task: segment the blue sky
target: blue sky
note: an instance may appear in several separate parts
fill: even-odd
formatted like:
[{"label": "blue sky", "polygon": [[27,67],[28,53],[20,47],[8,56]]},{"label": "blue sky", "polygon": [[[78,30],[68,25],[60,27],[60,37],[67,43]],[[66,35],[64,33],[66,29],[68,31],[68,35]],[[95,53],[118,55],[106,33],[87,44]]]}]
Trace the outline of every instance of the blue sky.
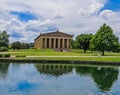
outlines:
[{"label": "blue sky", "polygon": [[38,17],[34,16],[34,14],[27,12],[22,12],[12,11],[11,14],[17,16],[19,20],[27,22],[27,21],[32,20],[37,20],[37,18]]},{"label": "blue sky", "polygon": [[[24,12],[14,11],[9,12],[13,15],[17,16],[19,20],[27,22],[27,21],[32,20],[37,20],[37,17],[33,14],[29,12]],[[106,2],[103,8],[102,7],[102,11],[105,10],[110,10],[120,12],[120,0],[108,0],[107,4]],[[54,18],[58,19],[61,19],[62,17],[59,15]],[[50,27],[50,29],[51,29],[51,28]]]},{"label": "blue sky", "polygon": [[108,0],[107,4],[106,2],[104,9],[103,7],[103,10],[107,9],[115,11],[120,11],[120,0]]},{"label": "blue sky", "polygon": [[0,7],[0,29],[3,30],[7,30],[10,35],[10,42],[18,41],[27,42],[34,42],[34,39],[41,33],[51,32],[56,30],[58,29],[62,32],[66,33],[73,34],[76,36],[83,33],[91,33],[95,34],[96,32],[103,23],[105,23],[112,27],[113,31],[114,29],[114,34],[116,34],[119,38],[120,40],[120,0],[71,0],[39,0],[33,1],[35,0],[29,0],[29,2],[25,0],[11,0],[13,1],[7,0],[3,0],[1,1],[0,2],[1,6]]}]

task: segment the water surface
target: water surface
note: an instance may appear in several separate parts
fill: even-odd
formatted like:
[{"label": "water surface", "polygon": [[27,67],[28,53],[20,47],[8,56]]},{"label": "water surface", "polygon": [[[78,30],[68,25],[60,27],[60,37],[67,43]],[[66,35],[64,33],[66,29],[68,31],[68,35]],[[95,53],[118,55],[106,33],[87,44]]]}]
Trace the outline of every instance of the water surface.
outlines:
[{"label": "water surface", "polygon": [[120,76],[119,71],[120,73],[120,68],[118,67],[111,67],[93,66],[76,65],[58,64],[37,64],[31,63],[27,64],[19,63],[0,63],[0,95],[120,95]]}]

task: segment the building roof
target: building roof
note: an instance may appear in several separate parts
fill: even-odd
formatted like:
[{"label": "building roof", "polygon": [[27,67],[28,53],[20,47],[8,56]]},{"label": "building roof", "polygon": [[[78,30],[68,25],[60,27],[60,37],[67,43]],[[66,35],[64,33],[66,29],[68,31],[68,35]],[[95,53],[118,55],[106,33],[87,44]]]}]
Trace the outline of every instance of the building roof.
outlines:
[{"label": "building roof", "polygon": [[66,33],[61,32],[57,30],[58,31],[47,33],[41,34],[34,40],[36,40],[40,37],[72,37],[74,36]]}]

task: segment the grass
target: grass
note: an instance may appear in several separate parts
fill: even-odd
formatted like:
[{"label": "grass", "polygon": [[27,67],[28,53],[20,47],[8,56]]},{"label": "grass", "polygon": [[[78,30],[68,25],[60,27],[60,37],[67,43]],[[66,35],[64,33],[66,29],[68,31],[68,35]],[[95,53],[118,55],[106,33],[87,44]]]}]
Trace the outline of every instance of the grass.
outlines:
[{"label": "grass", "polygon": [[[15,51],[11,50],[8,50],[10,51],[6,53],[10,53],[10,54],[15,56],[18,55],[34,56],[96,56],[100,55],[100,52],[94,51],[87,51],[87,53],[83,53],[83,50],[79,49],[72,49],[71,51],[67,52],[57,52],[51,49],[26,49],[22,50]],[[120,53],[106,52],[105,51],[105,56],[120,56]]]},{"label": "grass", "polygon": [[16,58],[14,59],[20,60],[24,59],[25,60],[29,60],[27,59],[33,60],[31,59],[38,60],[80,60],[93,61],[97,61],[110,62],[120,62],[120,57],[112,57],[114,58],[110,57],[100,57],[102,58],[96,57],[83,57],[75,58],[77,57],[73,58],[72,57],[66,58],[61,57],[63,58],[59,57],[54,58],[56,57],[37,57],[39,58],[35,57],[33,58]]},{"label": "grass", "polygon": [[[95,51],[94,52],[90,51],[87,51],[87,53],[83,53],[83,50],[77,49],[73,49],[69,52],[57,52],[51,49],[25,49],[27,50],[22,50],[16,51],[10,50],[7,52],[3,52],[1,53],[6,53],[11,55],[14,56],[20,56],[24,55],[28,57],[23,58],[25,57],[16,58],[16,57],[12,59],[21,60],[29,60],[27,59],[31,60],[33,59],[36,60],[82,60],[93,61],[97,61],[112,62],[120,62],[120,53],[106,52],[105,51],[105,56],[100,56],[99,57],[100,53]],[[33,56],[32,58],[28,56]],[[36,57],[36,56],[40,56],[41,57]]]},{"label": "grass", "polygon": [[74,49],[69,52],[57,52],[51,49],[25,49],[27,50],[22,50],[16,51],[10,50],[9,52],[10,54],[15,56],[18,55],[34,56],[96,56],[100,53],[98,52],[94,52],[88,51],[87,53],[83,53],[83,50],[78,49]]}]

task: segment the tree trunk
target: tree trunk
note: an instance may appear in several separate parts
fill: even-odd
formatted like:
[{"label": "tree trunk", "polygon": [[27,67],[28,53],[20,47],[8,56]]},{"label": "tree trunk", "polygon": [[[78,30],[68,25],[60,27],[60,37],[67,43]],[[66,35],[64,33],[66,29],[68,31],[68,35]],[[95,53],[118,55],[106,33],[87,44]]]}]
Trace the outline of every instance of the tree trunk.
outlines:
[{"label": "tree trunk", "polygon": [[84,49],[84,53],[86,53],[86,49]]},{"label": "tree trunk", "polygon": [[104,50],[102,50],[102,56],[104,56]]}]

